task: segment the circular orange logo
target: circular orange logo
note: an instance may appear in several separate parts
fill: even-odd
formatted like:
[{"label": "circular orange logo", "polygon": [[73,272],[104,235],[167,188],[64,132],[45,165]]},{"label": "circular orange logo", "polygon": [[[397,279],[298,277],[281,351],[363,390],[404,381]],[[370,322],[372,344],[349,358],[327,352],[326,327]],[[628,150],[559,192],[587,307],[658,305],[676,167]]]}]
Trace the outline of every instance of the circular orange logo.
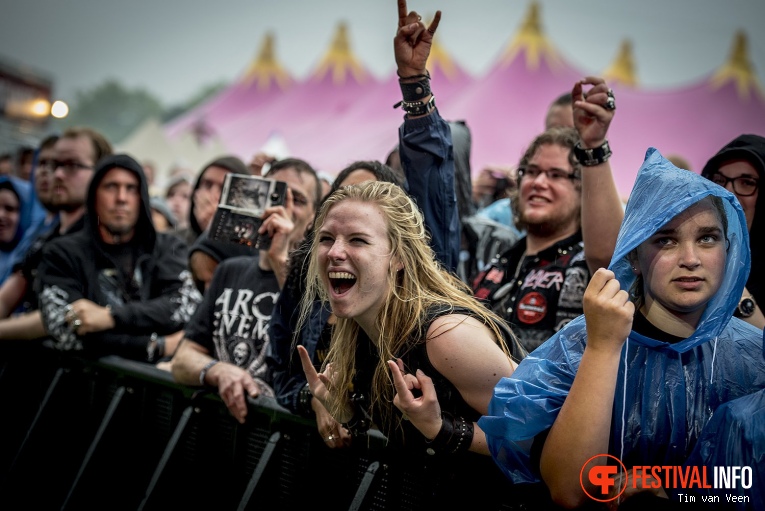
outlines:
[{"label": "circular orange logo", "polygon": [[[600,502],[609,502],[620,497],[627,487],[627,478],[623,477],[620,483],[620,491],[612,497],[608,497],[611,491],[611,488],[616,487],[617,483],[616,477],[619,472],[619,466],[621,466],[622,473],[627,474],[626,468],[619,458],[608,454],[598,454],[586,461],[580,472],[580,485],[587,496],[593,500]],[[592,484],[595,488],[600,490],[600,494],[596,496],[588,491],[587,486]],[[603,462],[609,462],[608,458],[616,461],[619,465],[604,465]],[[585,482],[585,476],[587,484]]]}]

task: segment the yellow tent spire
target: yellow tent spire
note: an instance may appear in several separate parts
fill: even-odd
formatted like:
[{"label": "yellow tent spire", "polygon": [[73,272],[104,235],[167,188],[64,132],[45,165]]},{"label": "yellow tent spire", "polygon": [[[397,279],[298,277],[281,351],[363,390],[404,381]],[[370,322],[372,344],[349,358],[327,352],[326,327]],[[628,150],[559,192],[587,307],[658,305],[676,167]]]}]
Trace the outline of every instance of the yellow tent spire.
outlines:
[{"label": "yellow tent spire", "polygon": [[533,0],[530,4],[526,17],[522,24],[520,29],[506,49],[501,60],[503,66],[509,65],[522,50],[525,54],[527,67],[533,70],[537,69],[542,58],[546,60],[549,65],[556,66],[560,63],[560,57],[542,30],[540,19],[540,8],[537,0]]},{"label": "yellow tent spire", "polygon": [[619,83],[633,87],[637,85],[637,80],[636,75],[631,41],[625,39],[621,45],[619,52],[616,58],[608,68],[602,73],[602,77],[609,83]]},{"label": "yellow tent spire", "polygon": [[367,79],[367,74],[363,67],[352,52],[348,38],[347,27],[344,22],[339,22],[332,44],[320,63],[314,75],[316,79],[322,79],[328,72],[332,72],[332,79],[334,84],[338,85],[345,82],[349,73],[354,77],[357,82],[362,83]]},{"label": "yellow tent spire", "polygon": [[273,34],[269,32],[265,36],[257,58],[253,60],[240,81],[244,84],[248,85],[255,81],[258,90],[267,91],[273,81],[281,90],[287,88],[291,82],[290,76],[277,60],[275,56],[274,47],[274,38]]},{"label": "yellow tent spire", "polygon": [[763,96],[763,89],[755,73],[755,71],[749,57],[748,44],[748,40],[745,33],[741,30],[736,33],[732,50],[728,61],[722,66],[718,70],[710,80],[713,88],[717,89],[731,81],[735,82],[739,97],[747,100],[750,96],[750,91],[755,90]]},{"label": "yellow tent spire", "polygon": [[[440,69],[448,80],[452,80],[457,78],[457,67],[453,59],[442,45],[438,42],[440,38],[436,35],[433,40],[427,66],[432,75],[436,69]],[[429,21],[426,25],[427,26],[431,25]]]}]

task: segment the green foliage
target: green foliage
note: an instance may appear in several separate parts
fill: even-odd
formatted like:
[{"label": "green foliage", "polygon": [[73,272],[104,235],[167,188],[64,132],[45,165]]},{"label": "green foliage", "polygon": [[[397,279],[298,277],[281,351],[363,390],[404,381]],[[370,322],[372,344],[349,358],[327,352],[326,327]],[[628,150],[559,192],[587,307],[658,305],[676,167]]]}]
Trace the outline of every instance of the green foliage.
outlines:
[{"label": "green foliage", "polygon": [[142,89],[129,89],[116,80],[109,80],[91,90],[78,92],[76,98],[69,115],[62,123],[63,127],[74,126],[88,126],[94,128],[102,133],[114,144],[118,144],[146,119],[152,116],[161,116],[164,110],[160,101],[150,93]]},{"label": "green foliage", "polygon": [[129,89],[116,80],[109,80],[90,90],[77,92],[75,101],[70,106],[70,113],[68,117],[54,123],[55,129],[62,130],[71,126],[89,126],[101,132],[114,144],[119,144],[146,120],[154,116],[164,122],[193,108],[221,90],[227,85],[222,82],[205,86],[190,99],[181,105],[165,108],[157,97],[143,89]]}]

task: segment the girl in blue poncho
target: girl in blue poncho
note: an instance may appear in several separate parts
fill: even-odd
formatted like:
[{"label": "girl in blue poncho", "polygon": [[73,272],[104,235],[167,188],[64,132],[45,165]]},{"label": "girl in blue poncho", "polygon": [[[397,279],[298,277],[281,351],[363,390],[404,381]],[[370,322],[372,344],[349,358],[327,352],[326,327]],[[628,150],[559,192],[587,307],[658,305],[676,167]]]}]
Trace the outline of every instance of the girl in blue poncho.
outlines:
[{"label": "girl in blue poncho", "polygon": [[[651,148],[639,173],[627,207],[610,268],[596,271],[585,293],[584,316],[575,319],[523,361],[512,376],[498,382],[487,415],[479,421],[495,460],[514,482],[545,481],[555,501],[568,507],[583,505],[600,490],[585,477],[583,486],[579,476],[588,460],[601,453],[618,457],[627,468],[644,465],[683,465],[717,405],[765,387],[765,365],[762,358],[762,331],[732,317],[749,272],[750,260],[745,216],[736,198],[726,190],[691,172],[676,168]],[[640,480],[634,489],[630,480],[622,500],[642,491]],[[644,488],[662,496],[673,493],[672,488]]]},{"label": "girl in blue poncho", "polygon": [[14,264],[23,256],[32,241],[31,237],[33,232],[44,216],[44,210],[35,197],[32,185],[28,182],[12,176],[0,176],[0,285],[8,277]]}]

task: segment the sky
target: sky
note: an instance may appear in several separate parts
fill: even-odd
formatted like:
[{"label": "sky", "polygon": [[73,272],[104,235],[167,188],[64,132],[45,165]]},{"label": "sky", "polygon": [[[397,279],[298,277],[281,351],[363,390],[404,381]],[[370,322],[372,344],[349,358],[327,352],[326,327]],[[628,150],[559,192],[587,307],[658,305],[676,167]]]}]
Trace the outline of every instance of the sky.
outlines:
[{"label": "sky", "polygon": [[[392,43],[397,21],[396,0],[145,0],[5,0],[0,18],[0,58],[50,76],[54,83],[54,99],[74,100],[76,92],[87,90],[113,78],[132,88],[145,88],[169,107],[184,102],[206,85],[222,81],[233,81],[244,72],[268,31],[274,32],[277,57],[297,80],[308,77],[324,54],[340,21],[347,22],[351,44],[360,61],[377,77],[388,77],[394,70]],[[744,30],[749,37],[749,52],[761,84],[765,84],[765,0],[538,0],[544,30],[566,61],[585,73],[598,74],[614,60],[623,39],[632,41],[639,86],[653,90],[685,86],[706,78],[727,60],[736,30]],[[464,69],[477,77],[489,70],[514,35],[529,8],[530,0],[411,0],[408,5],[429,20],[438,8],[444,13],[438,31],[441,43]]]}]

